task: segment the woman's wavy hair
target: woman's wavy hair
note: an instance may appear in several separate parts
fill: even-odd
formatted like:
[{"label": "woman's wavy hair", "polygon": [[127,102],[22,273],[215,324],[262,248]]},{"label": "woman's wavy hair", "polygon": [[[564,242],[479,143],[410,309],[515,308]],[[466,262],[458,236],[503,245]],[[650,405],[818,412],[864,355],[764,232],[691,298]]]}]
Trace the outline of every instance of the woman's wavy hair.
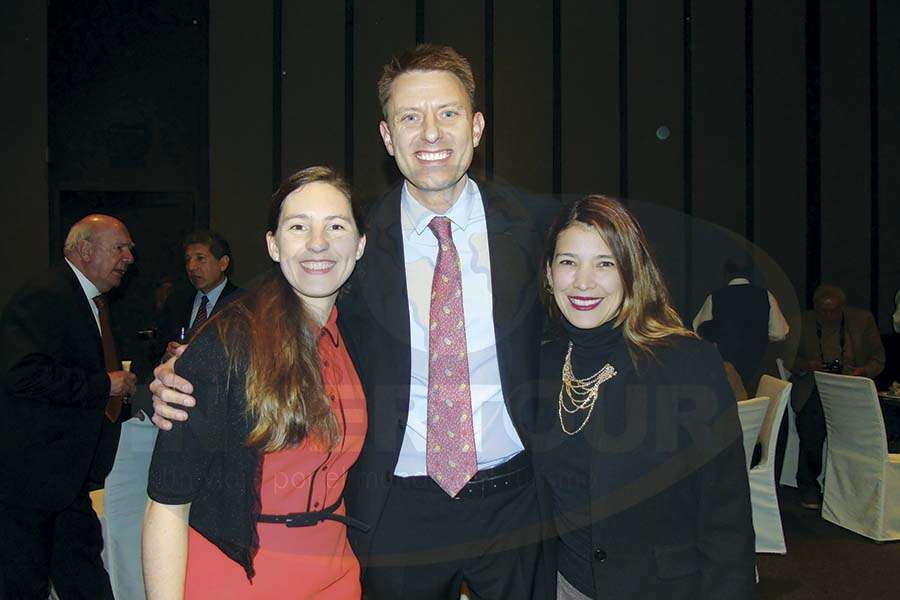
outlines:
[{"label": "woman's wavy hair", "polygon": [[654,259],[644,232],[635,217],[615,198],[603,195],[589,195],[563,208],[547,236],[541,267],[542,285],[541,298],[553,319],[558,322],[564,318],[558,308],[549,285],[549,275],[559,235],[568,228],[578,224],[592,228],[602,237],[612,252],[623,286],[622,304],[614,324],[621,329],[633,361],[637,365],[639,356],[654,359],[656,349],[672,344],[671,336],[697,337],[694,333],[684,327],[675,309],[671,306],[669,293],[662,275]]},{"label": "woman's wavy hair", "polygon": [[[276,263],[262,278],[257,287],[230,304],[210,323],[215,323],[228,355],[231,372],[244,372],[246,376],[246,415],[252,427],[245,444],[267,452],[273,452],[298,445],[308,437],[326,450],[333,449],[341,439],[340,428],[324,389],[318,352],[319,328],[308,309],[285,278]],[[340,191],[350,202],[358,232],[362,234],[363,219],[359,207],[353,203],[349,184],[329,167],[315,166],[296,172],[284,180],[273,195],[269,212],[268,231],[276,233],[284,200],[291,193],[315,182],[326,183]]]}]

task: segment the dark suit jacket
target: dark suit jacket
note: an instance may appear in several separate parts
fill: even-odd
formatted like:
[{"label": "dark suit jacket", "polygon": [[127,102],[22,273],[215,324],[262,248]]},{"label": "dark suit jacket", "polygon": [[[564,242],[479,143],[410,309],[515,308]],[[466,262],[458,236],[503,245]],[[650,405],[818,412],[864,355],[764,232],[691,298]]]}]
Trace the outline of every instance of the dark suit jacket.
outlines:
[{"label": "dark suit jacket", "polygon": [[[755,597],[755,551],[748,482],[737,408],[717,351],[708,343],[682,337],[674,347],[658,351],[659,363],[649,363],[639,371],[617,366],[621,373],[606,383],[584,431],[590,483],[587,497],[591,540],[591,565],[595,598],[738,599]],[[553,505],[549,484],[569,485],[578,474],[565,474],[551,452],[565,441],[558,417],[558,398],[567,339],[545,344],[541,359],[541,401],[533,452],[545,503]]]},{"label": "dark suit jacket", "polygon": [[[408,304],[400,210],[401,186],[397,185],[375,204],[369,213],[366,250],[339,304],[339,324],[362,381],[367,400],[368,432],[361,456],[349,475],[345,494],[349,514],[376,527],[388,495],[406,427],[409,405],[411,359]],[[501,384],[509,413],[525,445],[534,419],[540,338],[543,315],[538,299],[537,274],[544,235],[558,206],[541,199],[523,197],[504,187],[480,185],[489,238],[494,322]],[[372,535],[350,530],[355,553],[364,564],[367,557]]]},{"label": "dark suit jacket", "polygon": [[[157,358],[161,357],[166,346],[169,342],[177,339],[181,327],[187,327],[190,320],[194,300],[196,296],[197,289],[191,286],[175,290],[169,297],[164,305],[159,318],[159,329],[157,333],[158,347]],[[209,317],[213,316],[231,301],[239,296],[242,290],[228,279]]]},{"label": "dark suit jacket", "polygon": [[75,275],[65,262],[60,262],[38,279],[21,288],[6,307],[0,320],[0,406],[3,416],[0,420],[0,502],[47,510],[58,510],[70,504],[86,483],[93,489],[101,487],[112,466],[117,447],[120,428],[106,419],[104,411],[109,395],[110,381],[106,372],[100,336],[90,305]]}]

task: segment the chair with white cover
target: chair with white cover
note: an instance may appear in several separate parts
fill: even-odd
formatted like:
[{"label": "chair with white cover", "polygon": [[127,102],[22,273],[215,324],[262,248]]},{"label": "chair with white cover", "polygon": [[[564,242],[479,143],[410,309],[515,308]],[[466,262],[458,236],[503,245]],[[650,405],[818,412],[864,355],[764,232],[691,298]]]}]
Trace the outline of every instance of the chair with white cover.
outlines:
[{"label": "chair with white cover", "polygon": [[761,396],[737,402],[738,410],[743,436],[746,462],[747,469],[749,469],[755,445],[758,439],[760,429],[766,414],[770,399],[766,396]]},{"label": "chair with white cover", "polygon": [[762,375],[756,393],[771,398],[760,429],[758,439],[761,446],[761,458],[759,463],[748,472],[750,487],[754,528],[756,535],[756,553],[787,553],[775,483],[774,473],[777,438],[781,423],[789,401],[792,384],[767,375]]},{"label": "chair with white cover", "polygon": [[[787,411],[788,422],[787,427],[787,439],[784,454],[780,479],[779,484],[797,488],[796,473],[798,464],[799,448],[799,438],[796,427],[796,418],[793,409],[789,408]],[[778,369],[780,378],[784,381],[789,381],[792,373],[786,369],[783,359],[779,357],[775,361]]]},{"label": "chair with white cover", "polygon": [[[788,419],[786,441],[779,484],[797,488],[796,474],[799,460],[799,437],[796,425],[796,415],[790,403],[786,411]],[[789,381],[792,375],[790,371],[786,369],[782,358],[777,358],[776,363],[778,367],[780,378],[785,381]],[[827,439],[823,444],[823,461],[822,468],[817,478],[818,484],[822,487],[825,474],[825,449],[827,445]]]},{"label": "chair with white cover", "polygon": [[868,378],[816,372],[815,376],[824,411],[828,439],[826,472],[822,513],[824,519],[876,541],[900,540],[900,503],[896,502],[900,494],[900,454],[888,454],[884,422],[874,382]]}]

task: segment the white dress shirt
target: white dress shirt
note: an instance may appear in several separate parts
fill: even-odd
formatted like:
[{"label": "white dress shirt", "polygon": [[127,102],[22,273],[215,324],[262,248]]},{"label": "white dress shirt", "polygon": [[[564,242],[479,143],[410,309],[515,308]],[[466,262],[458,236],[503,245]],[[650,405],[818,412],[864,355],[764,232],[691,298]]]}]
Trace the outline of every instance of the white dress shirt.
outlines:
[{"label": "white dress shirt", "polygon": [[203,295],[206,295],[208,299],[207,310],[207,317],[211,315],[212,311],[222,292],[228,280],[226,276],[222,282],[205,294],[201,290],[197,290],[192,306],[192,310],[189,322],[189,328],[192,327],[201,303]]},{"label": "white dress shirt", "polygon": [[[504,462],[524,449],[505,404],[499,372],[493,317],[493,305],[490,258],[485,211],[478,186],[469,179],[463,193],[445,215],[451,220],[451,233],[460,259],[474,433],[478,468],[485,469]],[[438,250],[437,238],[427,226],[437,214],[424,207],[410,195],[405,183],[401,195],[401,221],[408,297],[411,355],[409,414],[395,474],[399,476],[426,475],[427,404],[429,352],[430,295]]]},{"label": "white dress shirt", "polygon": [[[788,334],[790,330],[789,326],[781,311],[777,301],[770,291],[766,290],[769,304],[768,335],[769,340],[773,342],[784,340]],[[712,296],[711,294],[706,297],[705,301],[700,310],[695,317],[692,324],[695,333],[701,324],[713,319],[713,305]],[[731,279],[728,283],[729,286],[736,285],[750,285],[750,280],[741,277]]]},{"label": "white dress shirt", "polygon": [[102,334],[99,318],[99,312],[93,298],[102,294],[91,281],[71,262],[66,257],[65,260],[76,276],[88,301],[97,325],[98,333]]}]

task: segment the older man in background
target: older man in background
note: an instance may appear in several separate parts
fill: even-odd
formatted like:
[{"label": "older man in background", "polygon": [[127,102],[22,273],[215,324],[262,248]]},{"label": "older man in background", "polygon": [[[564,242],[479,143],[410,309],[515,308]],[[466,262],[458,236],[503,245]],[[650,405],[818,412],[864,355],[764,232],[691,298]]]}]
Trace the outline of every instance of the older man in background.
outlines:
[{"label": "older man in background", "polygon": [[122,416],[129,414],[122,406],[135,391],[135,377],[121,367],[112,335],[111,322],[105,293],[118,286],[134,259],[132,238],[124,224],[111,216],[95,214],[78,221],[68,233],[64,247],[64,260],[18,290],[0,317],[0,479],[0,598],[47,598],[51,581],[61,600],[69,598],[113,599],[109,579],[101,560],[102,541],[100,524],[92,508],[88,492],[100,488],[114,461]]},{"label": "older man in background", "polygon": [[821,493],[817,479],[822,467],[822,445],[826,438],[826,427],[820,398],[815,384],[814,371],[820,371],[876,378],[885,367],[885,352],[874,316],[867,310],[846,306],[846,297],[842,289],[836,286],[825,284],[815,290],[813,300],[815,308],[802,314],[800,344],[795,362],[791,403],[796,413],[796,423],[799,440],[799,457],[796,477],[803,507],[813,509],[821,509]]}]

